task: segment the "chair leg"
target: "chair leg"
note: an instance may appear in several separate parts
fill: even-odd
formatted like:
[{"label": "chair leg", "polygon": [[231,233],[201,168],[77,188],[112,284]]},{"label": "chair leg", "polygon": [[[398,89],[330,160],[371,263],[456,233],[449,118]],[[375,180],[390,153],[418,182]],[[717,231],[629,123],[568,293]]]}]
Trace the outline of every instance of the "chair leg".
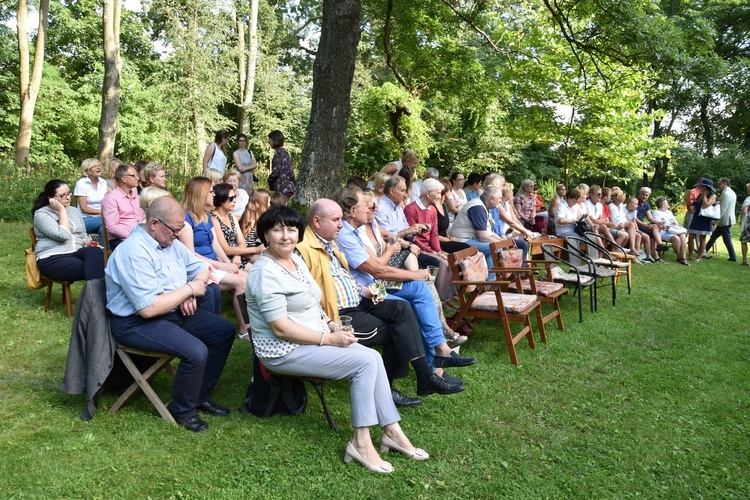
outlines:
[{"label": "chair leg", "polygon": [[546,331],[545,326],[544,320],[542,314],[541,305],[538,301],[535,309],[536,311],[537,323],[539,328],[540,334],[540,338],[543,343],[547,343]]},{"label": "chair leg", "polygon": [[506,317],[503,317],[502,320],[503,329],[505,334],[507,347],[508,347],[511,362],[514,366],[518,366],[518,362],[515,347],[513,340],[513,336],[511,331],[509,323]]},{"label": "chair leg", "polygon": [[[118,399],[110,409],[110,413],[114,413],[133,395],[142,390],[162,417],[166,420],[175,425],[177,425],[173,417],[159,397],[151,387],[149,381],[167,365],[171,362],[171,357],[165,357],[157,358],[153,365],[142,374],[126,352],[117,349],[116,351],[120,358],[135,381]],[[172,368],[171,373],[175,372]]]},{"label": "chair leg", "polygon": [[564,331],[562,316],[559,299],[560,298],[556,297],[554,298],[553,307],[557,314],[557,319],[558,327],[559,331]]},{"label": "chair leg", "polygon": [[45,303],[45,312],[47,312],[50,310],[51,304],[52,286],[53,288],[54,283],[50,281],[47,286],[46,300]]},{"label": "chair leg", "polygon": [[338,433],[339,430],[335,423],[331,414],[325,397],[324,390],[325,380],[317,380],[303,379],[311,385],[318,395],[320,399],[324,413],[330,428]]},{"label": "chair leg", "polygon": [[67,313],[69,318],[73,317],[72,310],[72,297],[71,288],[69,283],[64,283],[62,286],[63,303],[64,303],[67,309]]}]

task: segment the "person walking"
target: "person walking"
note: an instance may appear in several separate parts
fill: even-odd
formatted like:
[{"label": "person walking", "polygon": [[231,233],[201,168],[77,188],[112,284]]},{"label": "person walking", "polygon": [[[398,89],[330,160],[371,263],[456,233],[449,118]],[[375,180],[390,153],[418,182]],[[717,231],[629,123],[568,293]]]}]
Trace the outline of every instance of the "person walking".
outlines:
[{"label": "person walking", "polygon": [[736,200],[736,193],[731,189],[729,180],[725,177],[718,180],[718,185],[721,191],[720,204],[720,216],[706,246],[706,253],[705,258],[712,257],[708,253],[720,235],[729,254],[728,262],[736,262],[736,254],[733,245],[731,234],[731,228],[736,222],[735,210]]}]

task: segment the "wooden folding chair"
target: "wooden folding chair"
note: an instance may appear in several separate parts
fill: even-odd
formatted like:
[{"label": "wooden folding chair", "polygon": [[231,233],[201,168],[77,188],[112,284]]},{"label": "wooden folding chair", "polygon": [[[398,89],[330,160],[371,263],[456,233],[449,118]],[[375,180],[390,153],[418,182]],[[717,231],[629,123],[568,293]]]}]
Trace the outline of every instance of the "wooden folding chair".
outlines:
[{"label": "wooden folding chair", "polygon": [[103,217],[102,220],[102,240],[101,244],[103,249],[104,255],[104,264],[106,268],[109,256],[111,255],[112,251],[109,246],[108,233]]},{"label": "wooden folding chair", "polygon": [[[449,264],[454,278],[453,285],[457,287],[460,307],[455,316],[457,324],[469,317],[476,322],[485,319],[495,319],[501,322],[512,365],[518,365],[515,346],[526,336],[530,347],[535,348],[532,328],[529,316],[535,312],[542,340],[546,343],[546,335],[539,302],[537,296],[505,292],[501,292],[501,287],[507,286],[508,282],[487,280],[488,272],[484,255],[478,252],[475,246],[449,255]],[[524,325],[520,332],[514,335],[510,327],[510,322],[518,322]],[[517,268],[508,272],[518,272]]]},{"label": "wooden folding chair", "polygon": [[[174,357],[168,354],[141,350],[128,347],[118,343],[116,347],[116,352],[135,381],[127,388],[108,411],[113,414],[117,411],[133,396],[142,391],[148,398],[161,416],[166,420],[176,425],[175,420],[166,407],[170,402],[164,403],[149,384],[160,371],[165,370],[174,380],[175,370],[170,364]],[[136,355],[154,358],[154,363],[142,373],[138,368],[129,355]]]},{"label": "wooden folding chair", "polygon": [[[47,289],[45,305],[45,311],[49,311],[51,307],[51,301],[52,289],[54,284],[60,284],[62,287],[62,301],[67,310],[67,314],[69,318],[73,316],[72,303],[71,282],[60,280],[53,280],[42,275],[41,274],[42,281],[47,281]],[[35,250],[37,239],[32,226],[29,230],[32,252]]]},{"label": "wooden folding chair", "polygon": [[[559,301],[559,297],[569,292],[563,284],[550,281],[537,280],[534,274],[541,269],[534,266],[540,262],[527,260],[522,262],[530,267],[512,267],[515,271],[512,275],[513,279],[508,287],[508,291],[518,293],[536,295],[540,303],[552,304],[552,312],[541,318],[544,325],[553,319],[557,319],[558,330],[563,331],[564,329]],[[499,242],[491,243],[490,248],[494,268],[489,271],[501,274],[508,273],[508,269],[501,266],[501,253],[504,249],[515,248],[515,243],[510,238]]]}]

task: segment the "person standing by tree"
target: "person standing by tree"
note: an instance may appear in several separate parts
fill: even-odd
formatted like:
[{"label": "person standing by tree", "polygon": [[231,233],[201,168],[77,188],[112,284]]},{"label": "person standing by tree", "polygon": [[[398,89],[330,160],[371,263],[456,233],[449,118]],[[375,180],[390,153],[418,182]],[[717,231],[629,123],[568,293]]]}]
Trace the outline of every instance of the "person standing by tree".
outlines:
[{"label": "person standing by tree", "polygon": [[238,148],[233,154],[233,159],[236,170],[240,173],[239,185],[234,188],[241,189],[248,193],[252,191],[254,183],[253,172],[258,165],[252,151],[247,149],[248,139],[245,134],[238,134],[237,139]]},{"label": "person standing by tree", "polygon": [[273,130],[268,136],[269,145],[276,151],[272,161],[272,170],[268,180],[269,189],[283,194],[288,198],[292,197],[296,189],[296,181],[293,164],[288,151],[284,148],[285,138],[282,132],[278,130]]},{"label": "person standing by tree", "polygon": [[214,142],[209,145],[204,153],[203,166],[204,173],[210,168],[218,170],[222,176],[225,174],[227,159],[225,151],[225,145],[229,142],[230,135],[227,130],[221,130],[216,133]]},{"label": "person standing by tree", "polygon": [[712,257],[708,253],[720,235],[729,253],[729,262],[736,262],[736,256],[732,241],[731,232],[731,228],[736,222],[735,210],[736,200],[736,193],[731,189],[729,180],[726,177],[719,180],[718,185],[721,190],[720,205],[720,218],[717,223],[706,246],[706,258]]}]

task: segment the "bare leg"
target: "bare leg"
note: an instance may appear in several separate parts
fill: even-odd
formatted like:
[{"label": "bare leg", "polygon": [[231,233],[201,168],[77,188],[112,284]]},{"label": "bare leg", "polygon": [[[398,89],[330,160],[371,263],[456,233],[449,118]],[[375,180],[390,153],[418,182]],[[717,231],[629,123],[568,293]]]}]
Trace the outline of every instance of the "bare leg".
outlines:
[{"label": "bare leg", "polygon": [[748,265],[747,252],[748,254],[748,244],[744,242],[741,242],[742,261],[741,265]]},{"label": "bare leg", "polygon": [[[383,461],[374,446],[371,439],[369,427],[355,427],[353,432],[352,443],[364,460],[370,464],[378,467]],[[391,424],[396,426],[399,424]]]}]

